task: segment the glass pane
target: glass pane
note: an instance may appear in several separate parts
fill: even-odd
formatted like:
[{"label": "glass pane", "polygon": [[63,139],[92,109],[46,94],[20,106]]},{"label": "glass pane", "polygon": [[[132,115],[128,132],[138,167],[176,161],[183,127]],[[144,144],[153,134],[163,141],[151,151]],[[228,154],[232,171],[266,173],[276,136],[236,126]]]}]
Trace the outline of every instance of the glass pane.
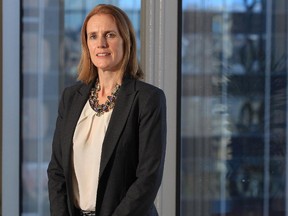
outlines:
[{"label": "glass pane", "polygon": [[21,160],[22,171],[21,188],[22,195],[21,206],[23,216],[39,216],[50,215],[49,210],[47,183],[47,177],[46,172],[51,153],[51,145],[57,113],[59,99],[63,89],[76,81],[77,67],[81,52],[80,37],[81,26],[87,13],[95,6],[100,3],[110,3],[120,7],[125,11],[133,22],[139,44],[140,40],[140,0],[117,0],[111,1],[105,0],[101,1],[97,0],[82,1],[76,0],[55,1],[55,0],[38,1],[24,0],[22,3],[23,10],[22,19],[22,53],[21,57],[22,63],[22,92],[21,105],[22,109],[21,122],[21,147],[22,151]]},{"label": "glass pane", "polygon": [[287,133],[287,36],[288,1],[284,0],[227,0],[223,1],[201,0],[182,0],[182,23],[181,92],[181,122],[180,189],[180,216],[189,216],[249,216],[288,215],[286,193],[287,171],[287,158],[286,153]]}]

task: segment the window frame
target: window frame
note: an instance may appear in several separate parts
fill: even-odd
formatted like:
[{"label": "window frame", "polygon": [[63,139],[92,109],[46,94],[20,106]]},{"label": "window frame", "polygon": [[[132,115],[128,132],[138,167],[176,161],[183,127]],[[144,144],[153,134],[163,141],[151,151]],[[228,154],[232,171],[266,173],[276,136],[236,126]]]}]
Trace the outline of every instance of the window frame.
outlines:
[{"label": "window frame", "polygon": [[3,54],[2,59],[3,63],[2,68],[2,116],[1,128],[2,134],[2,183],[2,215],[20,215],[20,192],[19,188],[20,176],[20,100],[20,25],[20,1],[14,0],[2,0],[2,44]]},{"label": "window frame", "polygon": [[141,63],[146,75],[145,80],[150,83],[163,89],[166,95],[167,105],[167,138],[166,157],[162,184],[155,202],[160,215],[172,216],[177,215],[176,208],[176,171],[177,141],[176,137],[177,123],[177,109],[179,109],[177,102],[177,65],[179,53],[177,46],[178,44],[178,9],[179,1],[169,0],[163,0],[159,1],[149,0],[141,2]]}]

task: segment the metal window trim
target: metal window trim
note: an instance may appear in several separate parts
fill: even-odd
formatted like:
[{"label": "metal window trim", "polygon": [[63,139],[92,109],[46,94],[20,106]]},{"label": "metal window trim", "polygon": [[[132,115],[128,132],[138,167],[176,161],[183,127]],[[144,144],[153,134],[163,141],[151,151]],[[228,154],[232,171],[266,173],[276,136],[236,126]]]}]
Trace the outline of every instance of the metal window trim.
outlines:
[{"label": "metal window trim", "polygon": [[153,84],[163,89],[166,95],[167,103],[167,136],[167,144],[165,166],[162,184],[155,202],[160,215],[172,216],[176,215],[176,148],[177,110],[177,43],[177,32],[178,5],[177,1],[171,0],[161,0],[157,1],[151,0],[146,0],[141,2],[141,65],[146,75],[145,80],[149,83]]},{"label": "metal window trim", "polygon": [[2,177],[2,215],[20,215],[20,192],[19,188],[20,172],[20,149],[19,145],[20,135],[20,2],[16,0],[2,0],[2,22],[3,32],[2,39],[3,48],[2,89],[2,123]]}]

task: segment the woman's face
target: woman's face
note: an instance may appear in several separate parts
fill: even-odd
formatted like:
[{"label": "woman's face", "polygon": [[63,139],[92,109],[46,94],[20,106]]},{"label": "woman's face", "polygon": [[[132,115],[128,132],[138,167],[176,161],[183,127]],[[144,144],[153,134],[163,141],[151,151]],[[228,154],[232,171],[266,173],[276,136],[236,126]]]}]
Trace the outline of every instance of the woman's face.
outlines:
[{"label": "woman's face", "polygon": [[91,60],[98,69],[98,71],[116,71],[120,70],[121,64],[123,57],[124,52],[123,49],[123,40],[119,32],[115,21],[111,15],[105,14],[98,14],[91,17],[88,21],[86,30],[87,38],[87,43],[90,55]]}]

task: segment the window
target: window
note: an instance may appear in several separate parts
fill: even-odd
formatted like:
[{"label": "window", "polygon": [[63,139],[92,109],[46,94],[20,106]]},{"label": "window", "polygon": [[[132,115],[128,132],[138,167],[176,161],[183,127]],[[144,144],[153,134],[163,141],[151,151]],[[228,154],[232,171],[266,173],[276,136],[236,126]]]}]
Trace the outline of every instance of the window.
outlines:
[{"label": "window", "polygon": [[248,216],[287,215],[287,149],[287,35],[288,2],[284,0],[275,1],[269,0],[228,0],[224,1],[194,0],[182,0],[182,50],[180,78],[181,82],[181,132],[180,162],[179,215],[184,216],[192,215],[199,216],[214,216],[219,215]]},{"label": "window", "polygon": [[102,3],[110,3],[120,7],[125,10],[132,21],[137,34],[138,46],[140,42],[140,0],[88,1],[71,0],[59,1],[30,1],[26,0],[21,3],[23,12],[21,20],[22,24],[21,41],[22,39],[22,55],[21,80],[22,84],[21,113],[21,183],[21,214],[29,216],[43,215],[49,215],[49,209],[47,183],[47,177],[46,172],[51,153],[51,145],[57,113],[59,98],[64,88],[76,81],[76,70],[80,54],[80,41],[79,39],[81,26],[87,13],[97,4]]}]

